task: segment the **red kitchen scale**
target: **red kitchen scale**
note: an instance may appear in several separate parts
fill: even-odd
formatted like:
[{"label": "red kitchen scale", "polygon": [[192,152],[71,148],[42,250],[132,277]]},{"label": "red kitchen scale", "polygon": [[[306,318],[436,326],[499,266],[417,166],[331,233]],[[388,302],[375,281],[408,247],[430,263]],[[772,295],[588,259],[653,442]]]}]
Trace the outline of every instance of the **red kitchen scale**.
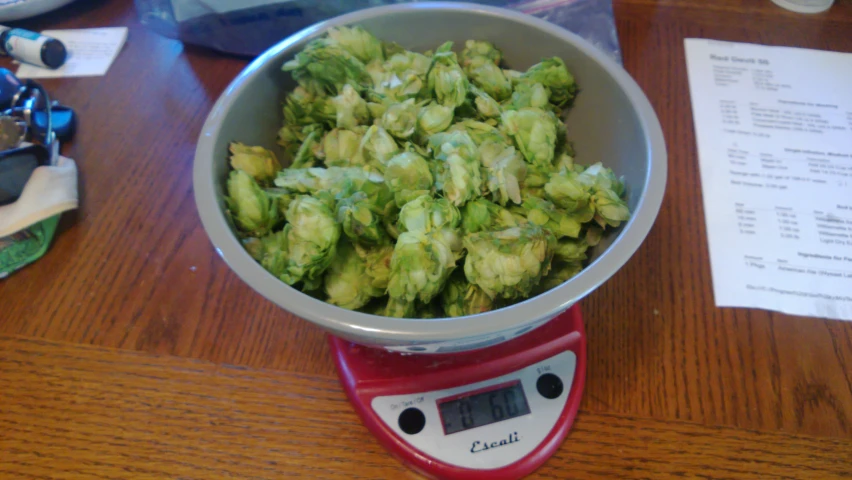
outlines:
[{"label": "red kitchen scale", "polygon": [[408,466],[429,478],[444,479],[517,479],[529,474],[545,462],[562,443],[577,413],[585,380],[586,338],[579,309],[576,305],[546,324],[507,342],[477,350],[444,354],[406,354],[357,345],[333,336],[329,339],[342,384],[350,401],[365,425],[389,452]]}]

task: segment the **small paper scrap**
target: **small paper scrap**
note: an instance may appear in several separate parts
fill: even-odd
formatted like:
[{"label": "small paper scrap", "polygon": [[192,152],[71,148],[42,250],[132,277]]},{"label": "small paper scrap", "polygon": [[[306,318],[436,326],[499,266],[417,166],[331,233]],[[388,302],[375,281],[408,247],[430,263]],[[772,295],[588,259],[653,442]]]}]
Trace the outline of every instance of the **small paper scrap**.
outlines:
[{"label": "small paper scrap", "polygon": [[67,60],[63,66],[54,70],[21,63],[16,75],[20,78],[48,78],[94,76],[100,76],[105,74],[120,51],[127,38],[128,32],[128,27],[109,27],[101,28],[62,30],[46,30],[40,33],[46,36],[55,38],[64,44],[68,53]]}]

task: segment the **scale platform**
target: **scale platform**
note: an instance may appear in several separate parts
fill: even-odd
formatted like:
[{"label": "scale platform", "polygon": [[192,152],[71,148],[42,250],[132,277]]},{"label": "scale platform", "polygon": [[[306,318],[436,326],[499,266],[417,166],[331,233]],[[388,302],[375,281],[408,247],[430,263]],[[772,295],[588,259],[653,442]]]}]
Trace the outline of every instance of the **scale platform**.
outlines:
[{"label": "scale platform", "polygon": [[575,305],[546,324],[510,341],[478,350],[447,354],[405,354],[361,346],[330,335],[329,340],[344,390],[364,424],[390,453],[411,468],[432,479],[517,479],[527,475],[544,463],[562,443],[574,420],[581,399],[586,370],[586,339],[579,307]]}]

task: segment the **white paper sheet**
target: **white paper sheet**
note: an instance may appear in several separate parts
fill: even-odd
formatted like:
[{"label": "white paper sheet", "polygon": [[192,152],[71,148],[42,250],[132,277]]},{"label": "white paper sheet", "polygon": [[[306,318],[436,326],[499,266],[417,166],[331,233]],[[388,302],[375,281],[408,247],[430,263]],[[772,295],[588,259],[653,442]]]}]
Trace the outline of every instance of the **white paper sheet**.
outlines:
[{"label": "white paper sheet", "polygon": [[44,30],[42,34],[62,41],[68,53],[67,59],[64,65],[55,70],[22,63],[16,74],[19,78],[47,78],[93,76],[104,75],[118,54],[126,40],[128,32],[127,27],[106,27],[100,28],[65,30]]},{"label": "white paper sheet", "polygon": [[718,306],[756,307],[800,315],[852,320],[852,54],[723,42],[701,39],[685,39],[689,81],[697,141],[715,299]]}]

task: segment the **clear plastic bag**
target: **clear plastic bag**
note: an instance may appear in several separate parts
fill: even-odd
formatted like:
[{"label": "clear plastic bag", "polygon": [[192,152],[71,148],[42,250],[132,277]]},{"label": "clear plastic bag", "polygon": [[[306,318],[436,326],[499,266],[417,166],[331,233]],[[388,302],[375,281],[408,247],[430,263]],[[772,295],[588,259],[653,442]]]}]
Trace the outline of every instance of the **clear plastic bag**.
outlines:
[{"label": "clear plastic bag", "polygon": [[[160,34],[191,44],[213,49],[223,53],[246,56],[256,56],[289,35],[317,22],[356,10],[388,4],[405,3],[415,0],[178,0],[134,0],[142,23]],[[569,30],[588,40],[620,63],[621,55],[613,15],[611,0],[536,0],[513,2],[502,0],[472,2],[514,9],[544,19]]]}]

